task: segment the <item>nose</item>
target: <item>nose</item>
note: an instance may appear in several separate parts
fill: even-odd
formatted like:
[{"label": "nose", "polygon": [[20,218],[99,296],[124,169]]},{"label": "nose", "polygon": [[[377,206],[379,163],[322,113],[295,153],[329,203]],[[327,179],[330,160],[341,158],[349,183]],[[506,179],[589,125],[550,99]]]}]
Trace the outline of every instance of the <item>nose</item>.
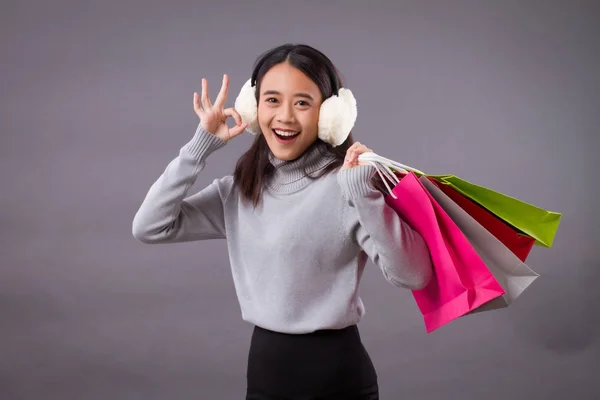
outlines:
[{"label": "nose", "polygon": [[277,116],[277,121],[283,123],[291,123],[295,122],[295,116],[293,108],[291,105],[283,105],[283,106],[279,108],[279,112]]}]

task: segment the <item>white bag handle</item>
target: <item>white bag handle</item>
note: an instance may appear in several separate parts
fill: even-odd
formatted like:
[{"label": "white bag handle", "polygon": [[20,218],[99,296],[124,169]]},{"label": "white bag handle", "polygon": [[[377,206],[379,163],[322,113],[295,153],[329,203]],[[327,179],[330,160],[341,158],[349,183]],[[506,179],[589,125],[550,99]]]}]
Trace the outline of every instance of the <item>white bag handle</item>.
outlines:
[{"label": "white bag handle", "polygon": [[408,170],[416,173],[422,175],[426,174],[417,169],[383,157],[373,152],[367,152],[359,155],[358,160],[366,162],[369,161],[376,162],[380,164],[389,168],[392,168],[400,172]]},{"label": "white bag handle", "polygon": [[[399,184],[400,180],[391,170],[388,166],[375,161],[372,161],[368,160],[367,162],[372,165],[379,170],[378,168],[381,168],[381,171],[394,185]],[[399,172],[406,174],[409,172],[401,168],[398,169],[395,169]],[[381,177],[381,172],[380,174]],[[383,180],[383,175],[382,178]]]},{"label": "white bag handle", "polygon": [[388,174],[394,175],[387,169],[388,168],[382,167],[376,163],[371,161],[366,161],[366,162],[374,167],[377,173],[378,173],[387,189],[389,194],[395,199],[397,199],[397,198],[392,192],[392,190],[388,184],[386,179],[385,179],[384,175],[390,179]]}]

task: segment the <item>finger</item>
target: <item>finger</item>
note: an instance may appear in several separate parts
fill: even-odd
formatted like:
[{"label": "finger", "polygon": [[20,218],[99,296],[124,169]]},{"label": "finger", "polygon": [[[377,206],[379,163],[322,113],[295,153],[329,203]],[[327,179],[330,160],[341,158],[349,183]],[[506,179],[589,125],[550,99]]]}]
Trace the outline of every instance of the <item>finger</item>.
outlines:
[{"label": "finger", "polygon": [[201,107],[199,99],[199,96],[197,92],[194,92],[193,101],[193,107],[194,111],[198,114],[203,114],[204,112]]},{"label": "finger", "polygon": [[357,149],[359,153],[360,154],[368,152],[371,152],[372,150],[367,147],[368,146],[362,145]]},{"label": "finger", "polygon": [[245,122],[241,123],[241,124],[229,129],[230,135],[231,137],[236,136],[240,134],[246,129],[247,125],[247,123]]},{"label": "finger", "polygon": [[212,107],[209,96],[208,84],[206,79],[202,78],[202,92],[201,99],[204,110],[206,110]]},{"label": "finger", "polygon": [[349,147],[346,153],[346,157],[350,157],[353,151],[354,151],[355,146],[353,143],[353,145]]},{"label": "finger", "polygon": [[223,108],[224,107],[227,96],[229,82],[229,78],[227,74],[223,75],[222,85],[214,104],[219,108]]},{"label": "finger", "polygon": [[[241,125],[243,121],[242,120],[241,115],[232,107],[224,110],[224,115],[228,117],[232,117],[235,121],[237,126]],[[217,105],[217,103],[214,104]]]}]

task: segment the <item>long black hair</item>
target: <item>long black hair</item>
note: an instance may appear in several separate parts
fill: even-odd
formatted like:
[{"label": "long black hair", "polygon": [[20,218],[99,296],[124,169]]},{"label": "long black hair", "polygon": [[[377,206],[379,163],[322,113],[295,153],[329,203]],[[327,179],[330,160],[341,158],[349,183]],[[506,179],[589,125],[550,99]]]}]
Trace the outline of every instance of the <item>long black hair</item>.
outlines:
[{"label": "long black hair", "polygon": [[[337,94],[343,86],[342,80],[336,67],[326,55],[313,47],[303,44],[285,44],[267,51],[258,57],[253,67],[251,82],[256,89],[256,99],[258,103],[262,78],[273,66],[286,62],[306,74],[319,87],[323,100]],[[243,199],[250,201],[256,206],[260,201],[264,187],[275,169],[269,158],[269,148],[263,134],[258,134],[249,150],[244,153],[237,162],[234,173],[234,182],[239,188]],[[323,152],[323,156],[332,155],[332,162],[316,174],[305,174],[311,179],[320,177],[342,166],[347,150],[354,143],[351,132],[343,143],[335,147],[318,139],[307,150],[317,147]],[[307,164],[300,165],[306,171]]]}]

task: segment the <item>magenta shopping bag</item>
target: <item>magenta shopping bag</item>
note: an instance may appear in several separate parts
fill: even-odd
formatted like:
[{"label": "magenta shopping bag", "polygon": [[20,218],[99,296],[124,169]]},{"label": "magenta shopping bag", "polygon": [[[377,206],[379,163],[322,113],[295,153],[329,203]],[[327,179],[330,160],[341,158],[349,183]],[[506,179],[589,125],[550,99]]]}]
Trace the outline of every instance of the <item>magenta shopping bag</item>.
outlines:
[{"label": "magenta shopping bag", "polygon": [[411,291],[423,316],[427,332],[429,333],[452,321],[469,313],[486,303],[505,294],[504,290],[459,228],[425,188],[414,173],[410,172],[402,178],[392,191],[396,198],[388,194],[385,201],[402,218],[423,237],[428,246],[434,269],[434,275],[430,283],[423,289]]}]

